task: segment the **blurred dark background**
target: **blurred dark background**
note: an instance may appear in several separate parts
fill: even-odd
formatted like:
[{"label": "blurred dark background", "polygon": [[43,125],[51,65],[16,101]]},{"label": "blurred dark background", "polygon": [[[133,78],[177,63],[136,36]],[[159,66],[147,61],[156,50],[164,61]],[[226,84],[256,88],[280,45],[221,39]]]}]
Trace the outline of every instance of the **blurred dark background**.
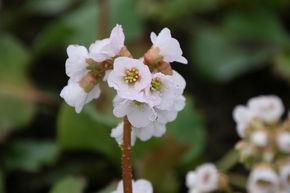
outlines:
[{"label": "blurred dark background", "polygon": [[214,162],[223,171],[229,171],[231,182],[237,190],[243,190],[247,172],[237,163],[237,156],[231,150],[238,139],[232,117],[232,110],[238,104],[245,103],[251,97],[264,94],[274,94],[282,98],[287,110],[290,102],[290,0],[284,0],[59,0],[2,0],[0,11],[0,193],[42,193],[46,192],[55,193],[110,193],[120,178],[120,148],[110,136],[110,130],[119,122],[112,115],[111,100],[114,94],[104,86],[104,92],[100,99],[87,106],[81,114],[77,115],[72,108],[67,106],[59,96],[60,91],[66,84],[68,79],[65,73],[66,47],[70,44],[79,44],[88,46],[97,39],[107,37],[115,24],[122,24],[126,37],[126,45],[136,58],[141,57],[151,45],[149,37],[151,31],[158,33],[164,27],[170,28],[174,37],[179,40],[185,56],[189,61],[188,65],[173,63],[173,68],[182,74],[187,82],[187,105],[175,122],[169,124],[166,136],[145,142],[138,142],[134,148],[134,165],[136,178],[145,178],[153,182],[155,193],[170,193],[185,192],[184,177],[187,172],[203,162]]}]

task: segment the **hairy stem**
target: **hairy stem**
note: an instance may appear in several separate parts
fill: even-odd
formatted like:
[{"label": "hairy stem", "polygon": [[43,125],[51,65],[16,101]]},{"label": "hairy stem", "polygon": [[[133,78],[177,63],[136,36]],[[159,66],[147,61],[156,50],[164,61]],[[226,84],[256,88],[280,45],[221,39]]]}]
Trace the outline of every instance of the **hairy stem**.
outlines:
[{"label": "hairy stem", "polygon": [[128,120],[127,115],[124,119],[123,138],[122,158],[122,173],[123,183],[124,193],[132,193],[132,172],[131,153],[131,125],[129,121]]}]

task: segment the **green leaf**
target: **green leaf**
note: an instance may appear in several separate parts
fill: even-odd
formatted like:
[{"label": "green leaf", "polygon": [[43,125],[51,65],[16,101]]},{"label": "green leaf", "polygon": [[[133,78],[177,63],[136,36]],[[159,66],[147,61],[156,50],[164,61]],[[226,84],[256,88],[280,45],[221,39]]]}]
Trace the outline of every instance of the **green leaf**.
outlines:
[{"label": "green leaf", "polygon": [[43,166],[52,165],[57,160],[59,153],[59,148],[54,142],[50,141],[39,141],[24,139],[20,140],[17,140],[11,143],[5,152],[4,161],[6,167],[10,170],[22,170],[30,172],[35,172],[39,170]]},{"label": "green leaf", "polygon": [[31,0],[26,3],[25,8],[30,12],[40,13],[46,15],[54,15],[62,12],[70,6],[72,2],[76,1],[74,0],[44,0],[38,1],[40,0]]},{"label": "green leaf", "polygon": [[187,97],[186,102],[186,106],[181,112],[180,111],[176,120],[168,124],[167,126],[169,134],[176,138],[179,142],[190,146],[190,149],[179,159],[183,163],[187,163],[192,162],[192,160],[196,158],[202,154],[205,147],[206,141],[206,130],[204,126],[204,120],[201,114],[195,110],[193,105],[192,103],[192,99],[191,97]]},{"label": "green leaf", "polygon": [[86,150],[95,151],[106,155],[113,160],[119,160],[120,152],[117,144],[114,139],[110,136],[111,128],[114,126],[109,122],[99,121],[101,117],[98,117],[99,113],[91,113],[92,108],[96,108],[93,103],[89,103],[83,110],[80,114],[77,114],[74,109],[65,104],[62,105],[60,111],[58,118],[58,122],[57,126],[58,132],[58,140],[60,145],[63,149],[76,150]]},{"label": "green leaf", "polygon": [[34,56],[39,57],[46,52],[56,47],[56,46],[60,46],[64,47],[69,44],[80,44],[85,46],[89,46],[92,43],[97,39],[98,13],[97,4],[95,0],[89,0],[82,3],[80,7],[64,15],[57,20],[47,25],[47,26],[43,31],[36,39],[33,46],[33,50]]},{"label": "green leaf", "polygon": [[136,6],[136,1],[132,0],[117,0],[119,1],[113,0],[109,0],[110,17],[111,23],[111,28],[112,28],[117,24],[121,24],[124,30],[125,35],[126,37],[126,41],[130,41],[135,40],[140,37],[143,31],[143,22],[141,17],[140,14],[138,14]]},{"label": "green leaf", "polygon": [[53,186],[49,193],[82,193],[85,187],[85,180],[81,178],[71,177],[66,177]]},{"label": "green leaf", "polygon": [[239,39],[247,39],[253,42],[259,42],[267,44],[272,47],[281,45],[285,45],[289,44],[289,38],[286,31],[283,27],[277,15],[273,12],[263,10],[256,10],[252,11],[242,12],[235,11],[237,12],[231,12],[226,15],[223,22],[223,26],[224,30],[226,30],[234,36]]},{"label": "green leaf", "polygon": [[[91,43],[95,42],[98,38],[99,29],[99,15],[100,9],[98,5],[96,0],[89,0],[83,2],[80,6],[65,14],[57,20],[50,23],[36,39],[33,47],[33,51],[34,55],[38,57],[57,46],[62,46],[64,47],[69,44],[78,44],[83,45],[88,47]],[[110,29],[106,29],[109,31],[117,24],[122,24],[124,31],[126,35],[126,42],[130,41],[135,40],[142,34],[143,28],[143,22],[141,18],[137,12],[135,6],[135,2],[132,0],[118,0],[120,1],[109,0],[108,3],[109,8],[109,12],[103,17],[108,17],[110,22]]]},{"label": "green leaf", "polygon": [[196,66],[195,66],[200,73],[203,77],[208,79],[213,80],[224,82],[229,81],[247,72],[263,67],[266,63],[269,57],[269,49],[262,49],[251,51],[250,49],[239,47],[236,43],[228,34],[216,29],[206,28],[202,29],[198,30],[193,42],[192,43],[193,48],[192,52],[193,54],[192,58],[195,60]]},{"label": "green leaf", "polygon": [[0,193],[5,193],[5,180],[4,177],[5,179],[4,173],[1,168],[0,173]]},{"label": "green leaf", "polygon": [[115,183],[113,183],[109,185],[100,191],[96,192],[99,193],[111,193],[116,190],[117,186],[117,184]]},{"label": "green leaf", "polygon": [[[179,142],[171,136],[163,136],[163,139],[159,139],[165,141],[165,143],[158,147],[153,148],[146,152],[140,155],[136,162],[136,166],[135,170],[138,178],[143,178],[149,180],[153,184],[154,188],[154,192],[176,193],[179,187],[176,174],[174,168],[180,160],[184,153],[189,147]],[[151,143],[149,141],[144,143]]]},{"label": "green leaf", "polygon": [[0,141],[4,140],[9,131],[24,126],[29,123],[33,116],[35,108],[34,102],[37,96],[36,91],[31,87],[29,82],[27,78],[27,74],[29,58],[29,54],[25,48],[18,41],[12,37],[5,34],[1,34],[0,39],[0,107]]},{"label": "green leaf", "polygon": [[274,60],[274,67],[273,67],[276,73],[285,79],[290,83],[290,49],[288,50],[283,50],[277,53]]}]

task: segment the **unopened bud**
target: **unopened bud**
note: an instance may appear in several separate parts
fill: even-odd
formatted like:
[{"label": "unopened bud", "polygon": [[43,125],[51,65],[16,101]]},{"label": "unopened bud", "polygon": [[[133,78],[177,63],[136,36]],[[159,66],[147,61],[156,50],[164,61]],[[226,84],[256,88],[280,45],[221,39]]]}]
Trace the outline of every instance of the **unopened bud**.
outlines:
[{"label": "unopened bud", "polygon": [[132,54],[130,53],[126,46],[123,46],[120,51],[118,55],[119,56],[123,56],[131,58],[133,58]]},{"label": "unopened bud", "polygon": [[148,65],[149,66],[156,66],[161,60],[162,62],[163,56],[160,55],[160,49],[156,47],[151,47],[144,55],[144,63]]},{"label": "unopened bud", "polygon": [[220,172],[219,171],[218,184],[219,189],[224,190],[226,190],[230,188],[229,186],[228,177],[224,174]]},{"label": "unopened bud", "polygon": [[90,73],[88,73],[84,78],[83,76],[83,80],[82,78],[79,83],[80,87],[82,87],[85,91],[86,92],[88,93],[89,92],[93,89],[97,82],[96,79],[95,75],[94,75]]}]

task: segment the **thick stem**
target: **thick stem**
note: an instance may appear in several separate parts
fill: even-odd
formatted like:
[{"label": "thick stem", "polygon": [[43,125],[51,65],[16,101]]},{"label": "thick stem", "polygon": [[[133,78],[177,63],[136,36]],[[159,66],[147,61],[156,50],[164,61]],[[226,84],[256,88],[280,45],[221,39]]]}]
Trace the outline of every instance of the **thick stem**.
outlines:
[{"label": "thick stem", "polygon": [[123,185],[124,193],[132,193],[132,172],[131,153],[131,125],[129,121],[128,120],[127,115],[124,119],[123,138],[122,160],[122,171]]}]

